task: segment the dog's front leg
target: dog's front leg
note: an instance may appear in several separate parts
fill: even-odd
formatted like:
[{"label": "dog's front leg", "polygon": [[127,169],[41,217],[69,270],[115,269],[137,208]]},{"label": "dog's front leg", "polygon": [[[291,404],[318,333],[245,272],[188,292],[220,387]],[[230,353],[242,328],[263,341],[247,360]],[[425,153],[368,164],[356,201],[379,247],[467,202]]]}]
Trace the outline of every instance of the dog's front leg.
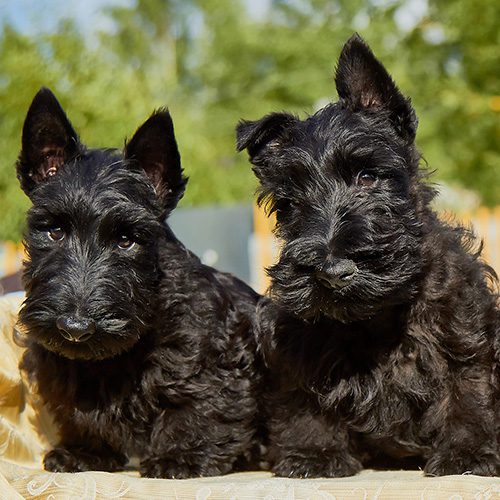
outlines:
[{"label": "dog's front leg", "polygon": [[140,472],[142,477],[177,479],[222,475],[229,473],[242,450],[238,440],[242,440],[243,436],[234,434],[237,432],[231,422],[223,423],[222,418],[217,418],[210,414],[209,410],[205,411],[200,407],[167,412],[157,419],[152,429],[150,447],[140,461]]},{"label": "dog's front leg", "polygon": [[309,371],[307,363],[303,358],[314,335],[310,326],[295,316],[288,313],[269,298],[262,298],[257,307],[257,318],[255,328],[258,346],[268,368],[272,385],[266,393],[266,412],[268,416],[269,446],[269,458],[276,475],[286,477],[340,477],[354,475],[362,469],[360,461],[352,455],[349,449],[349,436],[346,428],[333,418],[322,414],[315,394],[301,389],[310,385],[305,379]]},{"label": "dog's front leg", "polygon": [[277,476],[310,478],[317,477],[342,477],[354,475],[362,469],[362,465],[358,459],[353,456],[349,448],[349,436],[345,427],[339,423],[333,423],[323,415],[311,396],[297,390],[286,394],[280,391],[270,398],[270,407],[272,414],[269,423],[270,444],[269,449],[269,458],[273,465],[272,470]]},{"label": "dog's front leg", "polygon": [[66,426],[63,425],[60,430],[60,440],[59,445],[46,454],[43,461],[45,470],[56,472],[80,472],[93,470],[96,471],[106,471],[110,472],[122,470],[129,459],[122,453],[113,449],[109,444],[94,436],[79,434],[75,426],[70,425]]},{"label": "dog's front leg", "polygon": [[428,419],[427,424],[438,429],[438,433],[434,448],[434,452],[427,462],[424,470],[426,475],[435,476],[469,473],[484,476],[494,476],[500,474],[500,460],[496,434],[495,417],[492,389],[490,382],[490,373],[477,366],[470,366],[457,369],[448,376],[450,382],[445,394],[445,398],[440,402],[438,407],[432,410],[433,416]]}]

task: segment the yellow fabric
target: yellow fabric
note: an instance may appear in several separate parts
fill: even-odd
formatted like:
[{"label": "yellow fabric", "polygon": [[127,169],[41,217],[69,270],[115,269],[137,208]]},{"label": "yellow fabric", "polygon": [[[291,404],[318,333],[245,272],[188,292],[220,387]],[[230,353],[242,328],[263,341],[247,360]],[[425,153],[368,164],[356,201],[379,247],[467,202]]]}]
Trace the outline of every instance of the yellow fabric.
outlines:
[{"label": "yellow fabric", "polygon": [[277,478],[266,472],[258,472],[233,474],[221,477],[184,480],[141,479],[135,471],[116,473],[92,472],[69,474],[48,473],[42,469],[42,458],[44,453],[56,439],[56,432],[49,416],[36,396],[28,390],[28,385],[19,373],[18,362],[23,350],[13,342],[12,335],[18,310],[22,297],[0,297],[0,500],[12,500],[25,498],[48,499],[193,499],[200,500],[227,499],[270,500],[279,499],[298,500],[302,499],[345,500],[357,499],[432,500],[444,499],[451,500],[500,500],[500,478],[484,478],[470,475],[435,478],[424,478],[420,471],[365,471],[353,477],[338,479],[297,480]]}]

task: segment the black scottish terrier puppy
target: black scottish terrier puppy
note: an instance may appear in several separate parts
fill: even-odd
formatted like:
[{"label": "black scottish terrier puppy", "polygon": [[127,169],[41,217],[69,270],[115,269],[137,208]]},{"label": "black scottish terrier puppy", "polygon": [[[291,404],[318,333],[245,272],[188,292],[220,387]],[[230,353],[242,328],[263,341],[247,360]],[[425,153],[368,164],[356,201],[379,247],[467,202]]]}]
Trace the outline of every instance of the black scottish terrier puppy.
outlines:
[{"label": "black scottish terrier puppy", "polygon": [[50,471],[121,470],[130,456],[139,456],[141,475],[151,477],[181,478],[223,474],[242,467],[250,460],[256,429],[256,396],[259,382],[251,324],[258,295],[237,279],[201,264],[174,236],[164,221],[181,197],[185,187],[172,121],[167,110],[157,111],[139,128],[122,153],[108,149],[88,149],[82,145],[54,95],[44,88],[35,97],[26,118],[17,170],[21,185],[34,204],[29,211],[26,246],[29,257],[23,274],[27,297],[20,313],[20,322],[26,332],[28,347],[21,362],[51,410],[60,429],[60,444],[45,455],[44,466]]},{"label": "black scottish terrier puppy", "polygon": [[269,269],[271,298],[260,303],[257,314],[259,346],[275,378],[270,401],[270,454],[276,474],[283,476],[346,476],[358,472],[364,465],[423,465],[426,475],[464,474],[494,475],[500,472],[498,444],[494,344],[500,323],[495,294],[487,286],[495,283],[494,271],[479,260],[473,236],[466,230],[440,221],[429,205],[435,194],[425,181],[414,142],[418,122],[408,99],[401,95],[388,73],[357,34],[345,44],[337,67],[336,84],[340,99],[303,121],[287,113],[273,113],[256,122],[242,121],[237,128],[238,149],[247,148],[260,184],[259,202],[267,202],[277,218],[277,235],[284,241],[278,263]]}]

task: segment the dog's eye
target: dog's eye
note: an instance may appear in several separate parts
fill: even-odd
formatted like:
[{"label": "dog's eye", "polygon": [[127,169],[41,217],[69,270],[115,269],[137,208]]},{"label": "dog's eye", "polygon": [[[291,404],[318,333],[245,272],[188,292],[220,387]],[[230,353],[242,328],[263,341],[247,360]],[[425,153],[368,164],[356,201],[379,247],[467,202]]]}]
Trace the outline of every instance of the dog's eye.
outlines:
[{"label": "dog's eye", "polygon": [[365,187],[370,187],[374,185],[377,181],[378,179],[375,173],[371,171],[364,170],[360,172],[359,172],[356,179],[356,183],[358,186]]},{"label": "dog's eye", "polygon": [[65,235],[65,233],[63,229],[59,227],[53,227],[55,228],[50,228],[47,233],[49,237],[52,241],[60,241],[64,239]]},{"label": "dog's eye", "polygon": [[120,235],[117,241],[117,244],[120,249],[127,250],[131,249],[135,244],[135,240],[134,242],[129,236],[125,235]]}]

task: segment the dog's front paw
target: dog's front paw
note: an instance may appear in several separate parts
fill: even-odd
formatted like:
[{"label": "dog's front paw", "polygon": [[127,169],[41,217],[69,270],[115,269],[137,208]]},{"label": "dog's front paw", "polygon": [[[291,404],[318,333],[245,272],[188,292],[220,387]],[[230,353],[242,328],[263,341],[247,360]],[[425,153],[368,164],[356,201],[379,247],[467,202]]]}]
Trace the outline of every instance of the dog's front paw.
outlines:
[{"label": "dog's front paw", "polygon": [[271,470],[279,477],[303,478],[334,477],[343,477],[355,475],[362,469],[362,463],[347,453],[343,452],[338,454],[328,455],[320,455],[312,457],[305,457],[301,455],[288,455],[280,459]]},{"label": "dog's front paw", "polygon": [[141,477],[174,479],[184,479],[194,477],[200,477],[198,471],[186,464],[177,462],[166,458],[149,458],[141,461],[140,471]]},{"label": "dog's front paw", "polygon": [[45,470],[53,472],[78,472],[88,470],[87,468],[82,468],[82,464],[78,460],[71,452],[63,448],[56,448],[46,454],[43,461]]},{"label": "dog's front paw", "polygon": [[140,473],[142,477],[177,479],[182,479],[211,476],[222,475],[231,471],[232,467],[230,463],[206,460],[205,464],[193,459],[188,455],[179,460],[175,460],[170,457],[151,457],[143,459],[140,466]]},{"label": "dog's front paw", "polygon": [[126,457],[121,454],[113,454],[99,455],[80,449],[68,449],[59,447],[54,449],[46,454],[44,458],[44,468],[49,471],[54,472],[80,472],[92,470],[107,471],[111,472],[114,471],[122,470],[127,461]]},{"label": "dog's front paw", "polygon": [[454,450],[446,453],[442,452],[437,453],[429,459],[425,466],[424,471],[427,476],[460,475],[466,473],[482,476],[496,476],[500,474],[500,458],[495,451],[473,454],[464,452],[458,453]]}]

